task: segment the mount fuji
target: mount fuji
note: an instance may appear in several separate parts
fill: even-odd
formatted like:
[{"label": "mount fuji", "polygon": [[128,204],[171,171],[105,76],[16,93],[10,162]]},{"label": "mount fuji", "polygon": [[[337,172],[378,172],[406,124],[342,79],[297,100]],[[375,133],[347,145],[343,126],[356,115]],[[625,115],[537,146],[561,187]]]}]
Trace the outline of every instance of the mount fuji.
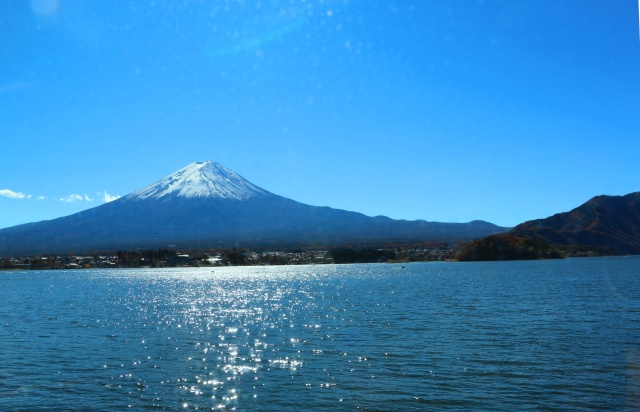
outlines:
[{"label": "mount fuji", "polygon": [[219,164],[208,161],[193,163],[154,184],[131,193],[112,202],[65,217],[0,229],[0,256],[10,256],[34,254],[125,250],[174,246],[184,249],[235,247],[275,248],[307,246],[334,246],[342,244],[376,245],[386,242],[451,241],[475,239],[509,230],[483,221],[474,221],[467,223],[442,223],[438,222],[395,220],[382,216],[370,217],[360,213],[325,207],[312,206],[279,196],[254,185],[239,175]]}]

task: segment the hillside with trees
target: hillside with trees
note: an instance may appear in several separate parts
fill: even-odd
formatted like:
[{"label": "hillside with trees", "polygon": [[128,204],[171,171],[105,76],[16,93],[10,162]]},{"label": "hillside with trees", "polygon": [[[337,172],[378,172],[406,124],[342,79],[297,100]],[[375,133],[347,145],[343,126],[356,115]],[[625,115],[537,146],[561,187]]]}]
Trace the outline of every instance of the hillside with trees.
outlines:
[{"label": "hillside with trees", "polygon": [[500,234],[486,237],[471,243],[455,258],[460,261],[485,261],[518,260],[553,259],[559,259],[564,257],[564,253],[550,244],[546,242],[526,237],[516,236],[508,234]]}]

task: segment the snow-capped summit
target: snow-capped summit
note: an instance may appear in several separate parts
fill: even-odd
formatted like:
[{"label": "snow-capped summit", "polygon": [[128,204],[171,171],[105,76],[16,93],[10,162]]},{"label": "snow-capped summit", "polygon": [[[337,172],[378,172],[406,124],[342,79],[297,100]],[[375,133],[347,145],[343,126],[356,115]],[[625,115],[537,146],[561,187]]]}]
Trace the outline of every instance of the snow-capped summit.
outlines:
[{"label": "snow-capped summit", "polygon": [[258,196],[270,195],[270,193],[252,184],[238,174],[215,162],[206,161],[192,163],[180,170],[154,184],[127,195],[124,199],[140,199],[173,197],[196,198],[210,197],[228,199],[246,200]]}]

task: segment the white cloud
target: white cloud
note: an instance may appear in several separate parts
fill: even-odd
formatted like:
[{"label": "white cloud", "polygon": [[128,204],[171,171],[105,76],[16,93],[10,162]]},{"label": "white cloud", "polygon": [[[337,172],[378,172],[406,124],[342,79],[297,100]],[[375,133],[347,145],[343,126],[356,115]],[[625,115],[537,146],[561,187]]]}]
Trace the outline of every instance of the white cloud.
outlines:
[{"label": "white cloud", "polygon": [[[52,197],[27,195],[23,193],[13,191],[9,189],[0,189],[0,196],[15,199],[36,199],[41,201],[50,200],[57,200],[61,202],[71,203],[80,201],[91,202],[95,201],[96,199],[89,197],[86,193],[82,195],[74,193],[57,199]],[[122,196],[116,195],[111,195],[105,191],[97,193],[99,201],[110,202],[118,199]]]},{"label": "white cloud", "polygon": [[15,192],[9,189],[0,189],[0,196],[2,196],[15,199],[22,199],[26,197],[27,196],[22,193],[19,192]]},{"label": "white cloud", "polygon": [[105,202],[110,202],[118,199],[122,196],[116,195],[111,195],[106,192],[106,190],[103,192],[98,192],[97,195]]},{"label": "white cloud", "polygon": [[[58,199],[63,202],[69,202],[82,201],[91,202],[95,200],[91,198],[86,194],[84,194],[84,196],[77,194],[71,194],[71,195]],[[41,200],[43,200],[47,199],[45,198],[47,197],[41,196],[37,198]]]},{"label": "white cloud", "polygon": [[83,199],[83,197],[77,194],[72,194],[66,197],[58,199],[63,202],[69,202],[82,201]]}]

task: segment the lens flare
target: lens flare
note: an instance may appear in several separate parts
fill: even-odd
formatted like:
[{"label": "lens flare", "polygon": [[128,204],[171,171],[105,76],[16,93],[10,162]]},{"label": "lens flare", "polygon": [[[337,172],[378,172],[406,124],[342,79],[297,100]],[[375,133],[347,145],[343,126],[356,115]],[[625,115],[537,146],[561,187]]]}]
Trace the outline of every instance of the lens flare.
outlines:
[{"label": "lens flare", "polygon": [[34,13],[41,16],[49,16],[54,15],[58,11],[59,7],[59,0],[31,0],[31,8]]}]

